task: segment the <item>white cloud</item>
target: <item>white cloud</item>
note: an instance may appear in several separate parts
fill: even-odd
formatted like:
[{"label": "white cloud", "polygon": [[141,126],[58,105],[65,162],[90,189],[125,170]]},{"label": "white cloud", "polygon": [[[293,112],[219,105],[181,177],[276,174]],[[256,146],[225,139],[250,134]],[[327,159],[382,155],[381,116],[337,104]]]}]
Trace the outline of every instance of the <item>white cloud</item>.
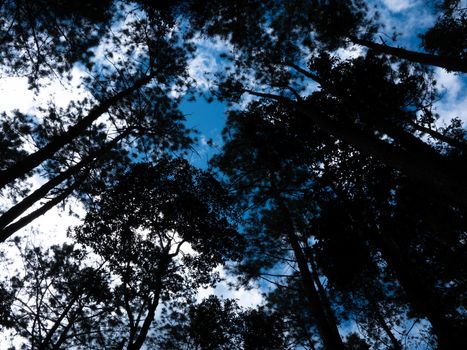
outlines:
[{"label": "white cloud", "polygon": [[190,61],[188,65],[188,72],[190,76],[194,81],[197,87],[207,91],[210,87],[210,76],[216,72],[218,68],[218,64],[215,58],[211,54],[204,52],[199,52],[195,57],[195,58]]},{"label": "white cloud", "polygon": [[225,59],[220,57],[221,54],[228,54],[234,51],[233,47],[225,41],[218,38],[209,39],[197,36],[191,41],[197,48],[193,59],[190,60],[188,64],[188,71],[190,76],[195,82],[198,88],[202,90],[207,90],[211,87],[210,80],[216,72],[223,71],[225,70],[227,66],[232,65]]},{"label": "white cloud", "polygon": [[439,88],[443,98],[435,104],[437,111],[440,115],[439,123],[442,124],[448,123],[453,118],[458,117],[465,123],[467,123],[467,94],[465,94],[467,86],[467,81],[460,76],[453,73],[450,73],[438,67],[435,71],[435,79],[437,80]]},{"label": "white cloud", "polygon": [[414,6],[419,1],[407,0],[383,0],[384,3],[386,7],[390,10],[394,12],[399,12],[407,9]]},{"label": "white cloud", "polygon": [[51,81],[50,85],[42,89],[37,97],[35,102],[43,105],[46,102],[52,101],[58,108],[66,108],[71,101],[82,100],[86,96],[90,97],[81,84],[85,74],[84,71],[78,68],[72,68],[71,75],[72,79],[68,82],[55,80]]},{"label": "white cloud", "polygon": [[362,56],[364,49],[362,46],[358,45],[351,45],[345,48],[340,48],[335,52],[338,57],[343,60],[353,59]]},{"label": "white cloud", "polygon": [[87,94],[81,84],[85,72],[75,67],[71,72],[72,79],[69,81],[64,80],[60,81],[57,79],[52,80],[37,94],[29,89],[27,78],[23,77],[5,77],[0,79],[0,112],[10,112],[13,110],[18,110],[23,113],[33,113],[38,106],[45,106],[48,102],[52,102],[58,107],[64,108],[68,105],[70,101],[83,99]]},{"label": "white cloud", "polygon": [[235,279],[231,276],[227,275],[224,268],[220,265],[216,270],[220,275],[223,281],[218,284],[215,288],[210,287],[206,288],[200,288],[198,292],[198,301],[200,301],[207,297],[211,295],[215,295],[219,297],[224,298],[236,299],[238,304],[242,307],[255,307],[263,303],[263,297],[259,288],[255,288],[249,289],[242,288],[236,289],[229,286],[229,282],[235,282]]},{"label": "white cloud", "polygon": [[[410,49],[419,50],[419,45],[420,41],[416,36],[424,32],[430,27],[434,24],[436,18],[433,13],[431,8],[422,2],[418,1],[388,0],[384,0],[381,4],[381,0],[377,0],[374,4],[382,6],[377,6],[380,17],[380,22],[385,26],[378,34],[390,45],[401,45]],[[390,37],[394,31],[398,33],[398,38],[397,42],[391,42]]]},{"label": "white cloud", "polygon": [[16,109],[24,113],[28,112],[28,111],[34,103],[35,95],[31,90],[28,90],[28,85],[27,78],[21,77],[6,77],[1,79],[0,80],[0,112],[9,112]]}]

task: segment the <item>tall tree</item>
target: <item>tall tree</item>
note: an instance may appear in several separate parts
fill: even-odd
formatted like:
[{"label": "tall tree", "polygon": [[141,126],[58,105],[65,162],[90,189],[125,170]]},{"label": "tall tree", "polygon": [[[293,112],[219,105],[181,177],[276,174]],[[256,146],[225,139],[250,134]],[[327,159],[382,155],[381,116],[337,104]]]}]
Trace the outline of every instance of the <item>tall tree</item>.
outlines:
[{"label": "tall tree", "polygon": [[[287,110],[275,105],[263,108],[253,103],[248,117],[242,112],[232,113],[228,126],[228,138],[222,155],[215,159],[215,164],[229,176],[229,180],[237,194],[240,202],[244,203],[246,207],[254,205],[255,211],[252,217],[259,217],[262,222],[254,221],[253,230],[275,237],[292,250],[299,274],[306,292],[306,302],[314,318],[325,348],[330,349],[345,349],[339,332],[338,323],[332,311],[328,306],[327,296],[319,292],[306,257],[302,243],[303,237],[293,203],[295,195],[299,196],[301,190],[306,189],[309,178],[307,166],[301,167],[294,162],[301,153],[296,152],[300,149],[306,149],[309,145],[289,144],[295,135],[287,133],[292,129],[277,129],[277,125],[261,119],[263,111],[270,111],[270,116],[287,117]],[[254,226],[262,224],[266,226],[255,229]],[[252,242],[260,239],[255,235]],[[290,158],[283,156],[289,154]],[[293,165],[298,165],[294,170]],[[274,145],[270,144],[273,139]]]},{"label": "tall tree", "polygon": [[[72,193],[81,194],[91,187],[93,175],[100,169],[102,174],[112,168],[108,160],[112,159],[115,172],[118,164],[128,162],[128,157],[116,157],[124,148],[119,146],[126,141],[128,145],[125,149],[158,153],[165,149],[176,151],[190,144],[189,132],[183,125],[184,118],[177,108],[180,99],[171,97],[172,92],[187,84],[186,60],[190,53],[190,45],[180,40],[174,29],[175,22],[157,11],[137,5],[142,11],[136,16],[122,1],[115,5],[118,10],[113,17],[109,15],[110,2],[99,5],[105,8],[100,29],[93,30],[94,24],[79,29],[80,22],[87,21],[87,15],[97,17],[93,12],[96,8],[89,4],[66,13],[64,4],[44,1],[48,6],[38,7],[34,4],[24,4],[11,1],[3,9],[13,15],[12,23],[25,26],[25,38],[40,30],[41,39],[48,44],[60,39],[67,31],[75,33],[76,40],[65,41],[64,46],[68,49],[88,52],[90,57],[85,57],[83,52],[77,53],[67,69],[77,60],[85,66],[89,62],[87,70],[91,77],[83,80],[93,98],[70,102],[67,108],[59,109],[51,105],[38,109],[37,115],[31,116],[16,112],[12,115],[2,114],[4,130],[1,141],[5,147],[0,172],[0,187],[22,199],[20,204],[5,210],[2,217],[2,241],[23,226],[52,207]],[[36,172],[51,180],[27,197],[23,181]],[[53,198],[29,216],[6,228],[9,224],[46,195]],[[97,34],[89,44],[74,47],[81,37],[75,31],[91,31],[90,37]],[[63,18],[63,22],[54,24],[46,21],[44,17],[56,15],[46,13],[51,5]],[[25,15],[19,8],[24,5],[37,13],[35,25],[25,21]],[[102,57],[92,59],[92,51],[97,47]],[[39,43],[38,50],[53,50],[54,46],[47,47]],[[49,68],[63,70],[58,59],[55,66]],[[59,30],[61,26],[65,26],[64,32]],[[14,18],[15,8],[18,13]]]},{"label": "tall tree", "polygon": [[32,347],[42,349],[105,347],[140,349],[155,337],[156,311],[160,305],[178,302],[184,305],[191,300],[199,287],[211,285],[219,279],[213,270],[218,264],[241,255],[241,238],[230,223],[229,199],[219,184],[208,174],[193,168],[181,159],[163,159],[157,165],[135,164],[131,170],[119,175],[115,187],[101,192],[101,197],[86,216],[83,224],[71,231],[76,239],[92,249],[93,254],[70,246],[52,247],[50,251],[33,248],[22,251],[25,271],[1,286],[2,294],[8,297],[2,305],[2,314],[6,315],[4,325],[13,329],[15,334],[24,336]]},{"label": "tall tree", "polygon": [[[293,228],[295,239],[289,239],[297,264],[304,260],[299,270],[304,279],[303,271],[308,270],[309,287],[306,292],[317,296],[322,308],[323,319],[336,325],[336,319],[327,292],[323,290],[319,276],[325,276],[343,293],[360,293],[373,308],[372,318],[378,318],[379,327],[394,344],[398,343],[384,319],[378,312],[378,300],[387,301],[390,283],[401,286],[414,313],[429,320],[437,337],[440,349],[458,346],[464,342],[462,333],[456,324],[464,322],[458,308],[462,304],[453,296],[465,287],[463,272],[452,268],[452,261],[461,261],[465,250],[462,239],[463,215],[454,207],[447,208],[442,200],[398,173],[314,129],[305,127],[295,118],[294,111],[276,104],[264,105],[253,102],[247,112],[233,112],[229,119],[223,153],[214,162],[228,177],[230,184],[246,207],[251,206],[263,208],[250,216],[247,232],[251,237],[251,264],[258,264],[247,272],[261,275],[261,269],[274,267],[273,256],[281,256],[276,247],[282,245],[287,226]],[[403,320],[407,317],[403,300],[395,309]],[[381,272],[381,255],[391,271]],[[441,244],[451,251],[433,249]],[[372,294],[364,290],[380,290],[379,294]],[[287,224],[284,217],[293,221]]]},{"label": "tall tree", "polygon": [[198,287],[208,285],[217,279],[211,270],[227,259],[237,257],[241,252],[240,238],[229,222],[228,199],[220,186],[209,174],[193,169],[186,161],[179,159],[163,159],[154,166],[147,164],[136,164],[125,174],[120,176],[116,186],[102,193],[101,198],[88,213],[82,226],[76,228],[72,234],[78,241],[92,248],[94,252],[108,261],[111,270],[119,279],[116,289],[122,316],[118,327],[120,334],[111,342],[124,344],[126,349],[140,349],[150,336],[158,306],[166,301],[195,292]]},{"label": "tall tree", "polygon": [[[245,1],[240,4],[226,4],[220,1],[220,6],[224,9],[216,11],[217,17],[193,16],[193,22],[203,28],[207,34],[222,36],[236,48],[236,54],[226,54],[232,61],[234,70],[231,75],[227,70],[224,88],[216,92],[235,104],[242,93],[248,93],[260,98],[274,100],[295,109],[297,117],[308,121],[333,136],[349,144],[358,150],[381,161],[418,181],[422,181],[465,209],[465,185],[451,185],[463,182],[457,176],[464,173],[461,159],[448,157],[443,153],[432,149],[434,145],[419,137],[426,134],[459,153],[465,154],[465,133],[461,127],[456,138],[432,126],[436,116],[431,109],[436,95],[432,80],[424,67],[403,60],[392,66],[384,53],[373,49],[364,52],[354,59],[340,60],[337,49],[346,49],[349,35],[370,39],[378,27],[364,1],[316,1],[290,2],[274,1],[260,6],[254,1]],[[248,8],[252,13],[245,17],[239,16],[239,7]]]},{"label": "tall tree", "polygon": [[0,63],[4,71],[9,74],[28,77],[31,86],[38,88],[41,83],[40,79],[51,76],[65,76],[69,74],[74,64],[78,62],[86,65],[91,63],[93,56],[93,48],[98,45],[101,38],[111,25],[113,1],[107,0],[98,3],[91,1],[84,1],[79,4],[62,1],[48,0],[32,1],[8,0],[2,2],[0,6],[0,38],[2,57]]}]

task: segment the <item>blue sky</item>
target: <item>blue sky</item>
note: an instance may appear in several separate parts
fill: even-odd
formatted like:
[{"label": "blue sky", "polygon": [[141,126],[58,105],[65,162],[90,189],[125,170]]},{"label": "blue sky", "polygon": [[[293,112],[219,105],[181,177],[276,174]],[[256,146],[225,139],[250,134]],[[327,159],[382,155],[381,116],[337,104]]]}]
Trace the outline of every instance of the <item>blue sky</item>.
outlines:
[{"label": "blue sky", "polygon": [[[205,168],[209,159],[220,150],[222,143],[221,133],[226,121],[226,105],[217,101],[209,103],[204,97],[200,97],[194,101],[184,100],[180,107],[182,112],[186,117],[186,123],[187,127],[195,129],[199,132],[199,142],[194,145],[194,149],[189,158],[192,164],[198,167]],[[208,145],[208,140],[212,140],[212,146]]]}]

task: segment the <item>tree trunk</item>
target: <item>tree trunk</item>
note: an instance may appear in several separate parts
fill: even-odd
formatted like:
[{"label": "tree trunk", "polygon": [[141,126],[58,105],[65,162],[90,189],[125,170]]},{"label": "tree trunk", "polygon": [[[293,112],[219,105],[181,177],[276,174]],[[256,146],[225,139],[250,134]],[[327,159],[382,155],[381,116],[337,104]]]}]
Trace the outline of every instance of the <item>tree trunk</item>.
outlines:
[{"label": "tree trunk", "polygon": [[62,134],[55,137],[46,145],[42,148],[19,161],[7,169],[0,172],[0,189],[4,187],[15,180],[24,176],[45,161],[51,158],[58,151],[66,145],[72,142],[84,132],[89,127],[103,114],[107,112],[109,108],[121,100],[127,97],[148,83],[153,77],[151,74],[137,81],[130,87],[101,102],[100,104],[91,109],[86,117],[84,117]]},{"label": "tree trunk", "polygon": [[62,346],[67,339],[68,333],[74,324],[76,320],[78,311],[80,311],[83,307],[84,306],[80,306],[80,308],[74,312],[74,313],[69,320],[67,324],[62,331],[62,332],[59,338],[55,344],[53,344],[53,350],[59,350],[64,348]]},{"label": "tree trunk", "polygon": [[434,187],[439,195],[446,197],[467,211],[467,188],[460,186],[461,178],[452,172],[435,159],[429,161],[424,154],[418,154],[418,152],[408,152],[396,146],[389,144],[373,135],[368,134],[363,132],[352,125],[340,123],[327,116],[321,115],[320,111],[313,110],[311,106],[305,106],[300,103],[291,103],[303,116],[309,118],[310,121],[323,131],[347,143],[362,153],[375,158],[390,167],[400,171],[414,180]]},{"label": "tree trunk", "polygon": [[77,181],[72,185],[66,189],[59,195],[43,205],[43,206],[29,214],[23,217],[17,221],[9,225],[0,231],[0,242],[3,242],[7,239],[13,234],[36,219],[44,214],[49,210],[65,199],[76,189],[79,184],[79,181]]},{"label": "tree trunk", "polygon": [[265,93],[260,93],[245,89],[243,91],[253,95],[278,101],[296,110],[300,117],[304,118],[304,126],[311,123],[324,132],[350,145],[363,154],[373,157],[389,167],[400,171],[407,176],[434,189],[436,194],[445,198],[467,211],[467,186],[463,185],[463,175],[447,162],[442,161],[437,157],[427,158],[427,153],[414,151],[413,143],[410,148],[410,152],[402,148],[384,141],[374,135],[359,129],[356,125],[341,122],[323,113],[305,101],[294,101],[282,96]]},{"label": "tree trunk", "polygon": [[396,338],[392,332],[380,310],[378,305],[376,301],[371,298],[370,301],[371,306],[378,322],[390,340],[392,344],[392,349],[395,350],[402,350],[402,347],[400,343]]},{"label": "tree trunk", "polygon": [[376,43],[372,41],[358,38],[354,36],[350,36],[349,39],[354,43],[369,48],[369,49],[379,53],[391,55],[403,59],[418,63],[444,68],[449,71],[454,71],[467,73],[467,62],[462,59],[454,57],[442,56],[418,52]]},{"label": "tree trunk", "polygon": [[324,348],[327,350],[344,350],[346,349],[343,343],[336,323],[332,323],[328,317],[327,317],[325,308],[316,289],[313,278],[308,266],[306,258],[297,238],[292,218],[290,213],[281,196],[276,194],[275,198],[279,207],[283,214],[286,234],[295,256],[302,280],[303,285],[307,294],[307,300],[312,314],[315,320],[323,342]]},{"label": "tree trunk", "polygon": [[467,152],[467,144],[465,140],[462,141],[448,136],[444,135],[437,131],[421,125],[417,124],[413,122],[409,125],[412,127],[416,130],[425,134],[431,135],[430,136],[434,139],[436,139],[447,144],[464,152]]},{"label": "tree trunk", "polygon": [[52,327],[47,333],[47,334],[45,338],[41,343],[38,348],[38,350],[43,350],[48,349],[54,334],[60,326],[62,321],[67,315],[75,303],[77,299],[73,298],[67,305],[58,318],[54,323]]},{"label": "tree trunk", "polygon": [[[432,147],[413,135],[402,127],[391,122],[376,118],[372,121],[380,132],[387,134],[396,140],[402,147],[408,151],[416,152],[420,155],[425,155],[425,157],[430,159],[437,158],[441,160],[442,158]],[[354,112],[358,114],[359,110],[353,106],[354,102],[348,95],[346,91],[341,91],[338,86],[334,86],[328,83],[317,75],[304,69],[293,63],[288,62],[281,64],[292,68],[307,77],[320,84],[321,88],[336,97],[345,102],[345,106]],[[433,130],[424,127],[410,121],[410,126],[417,130],[428,134],[434,138],[465,151],[467,148],[467,144],[443,135]],[[410,116],[406,117],[402,119],[410,120]],[[401,115],[406,111],[400,110]],[[378,110],[373,112],[377,114]]]},{"label": "tree trunk", "polygon": [[130,131],[127,130],[109,142],[100,149],[85,157],[78,163],[50,180],[28,196],[26,197],[3,214],[0,218],[0,230],[15,220],[35,203],[40,200],[51,190],[66,180],[79,173],[80,170],[92,163],[95,159],[103,156],[122,139],[128,135]]},{"label": "tree trunk", "polygon": [[159,304],[159,301],[162,290],[162,278],[165,274],[169,265],[171,259],[169,254],[167,252],[167,256],[161,261],[161,263],[156,281],[156,286],[154,291],[154,295],[148,307],[148,312],[141,328],[134,342],[128,344],[127,350],[140,350],[143,345],[145,341],[151,325],[154,320],[156,310]]}]

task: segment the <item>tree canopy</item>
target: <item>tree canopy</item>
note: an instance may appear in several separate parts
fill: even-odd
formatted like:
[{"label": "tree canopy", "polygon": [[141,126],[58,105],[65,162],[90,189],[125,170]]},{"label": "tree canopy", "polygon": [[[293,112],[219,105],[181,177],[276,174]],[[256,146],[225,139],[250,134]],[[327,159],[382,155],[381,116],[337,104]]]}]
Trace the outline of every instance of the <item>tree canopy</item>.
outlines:
[{"label": "tree canopy", "polygon": [[[0,327],[11,349],[255,349],[361,350],[366,349],[461,349],[467,346],[466,327],[467,138],[459,98],[446,99],[437,77],[446,76],[459,85],[451,92],[465,99],[467,65],[466,6],[462,0],[435,0],[414,4],[399,2],[427,17],[417,32],[408,25],[402,28],[388,28],[396,19],[387,1],[353,0],[178,1],[110,0],[102,1],[8,0],[0,2],[0,80],[24,81],[36,97],[33,107],[0,111],[0,222],[1,262],[6,272],[0,276]],[[197,131],[188,124],[182,107],[189,101],[207,97],[226,107],[226,120],[217,151],[202,170],[187,161],[200,145]],[[25,229],[39,217],[73,199],[85,213],[74,227],[64,227],[60,245],[36,242],[35,237],[47,237],[47,231],[36,235]],[[263,296],[259,306],[243,307],[234,299],[211,295],[201,300],[197,292],[222,282],[220,271],[228,271],[231,288],[258,288]],[[66,104],[42,97],[57,86],[73,92]],[[210,71],[202,71],[205,57],[213,63]],[[213,146],[201,135],[203,147]]]}]

